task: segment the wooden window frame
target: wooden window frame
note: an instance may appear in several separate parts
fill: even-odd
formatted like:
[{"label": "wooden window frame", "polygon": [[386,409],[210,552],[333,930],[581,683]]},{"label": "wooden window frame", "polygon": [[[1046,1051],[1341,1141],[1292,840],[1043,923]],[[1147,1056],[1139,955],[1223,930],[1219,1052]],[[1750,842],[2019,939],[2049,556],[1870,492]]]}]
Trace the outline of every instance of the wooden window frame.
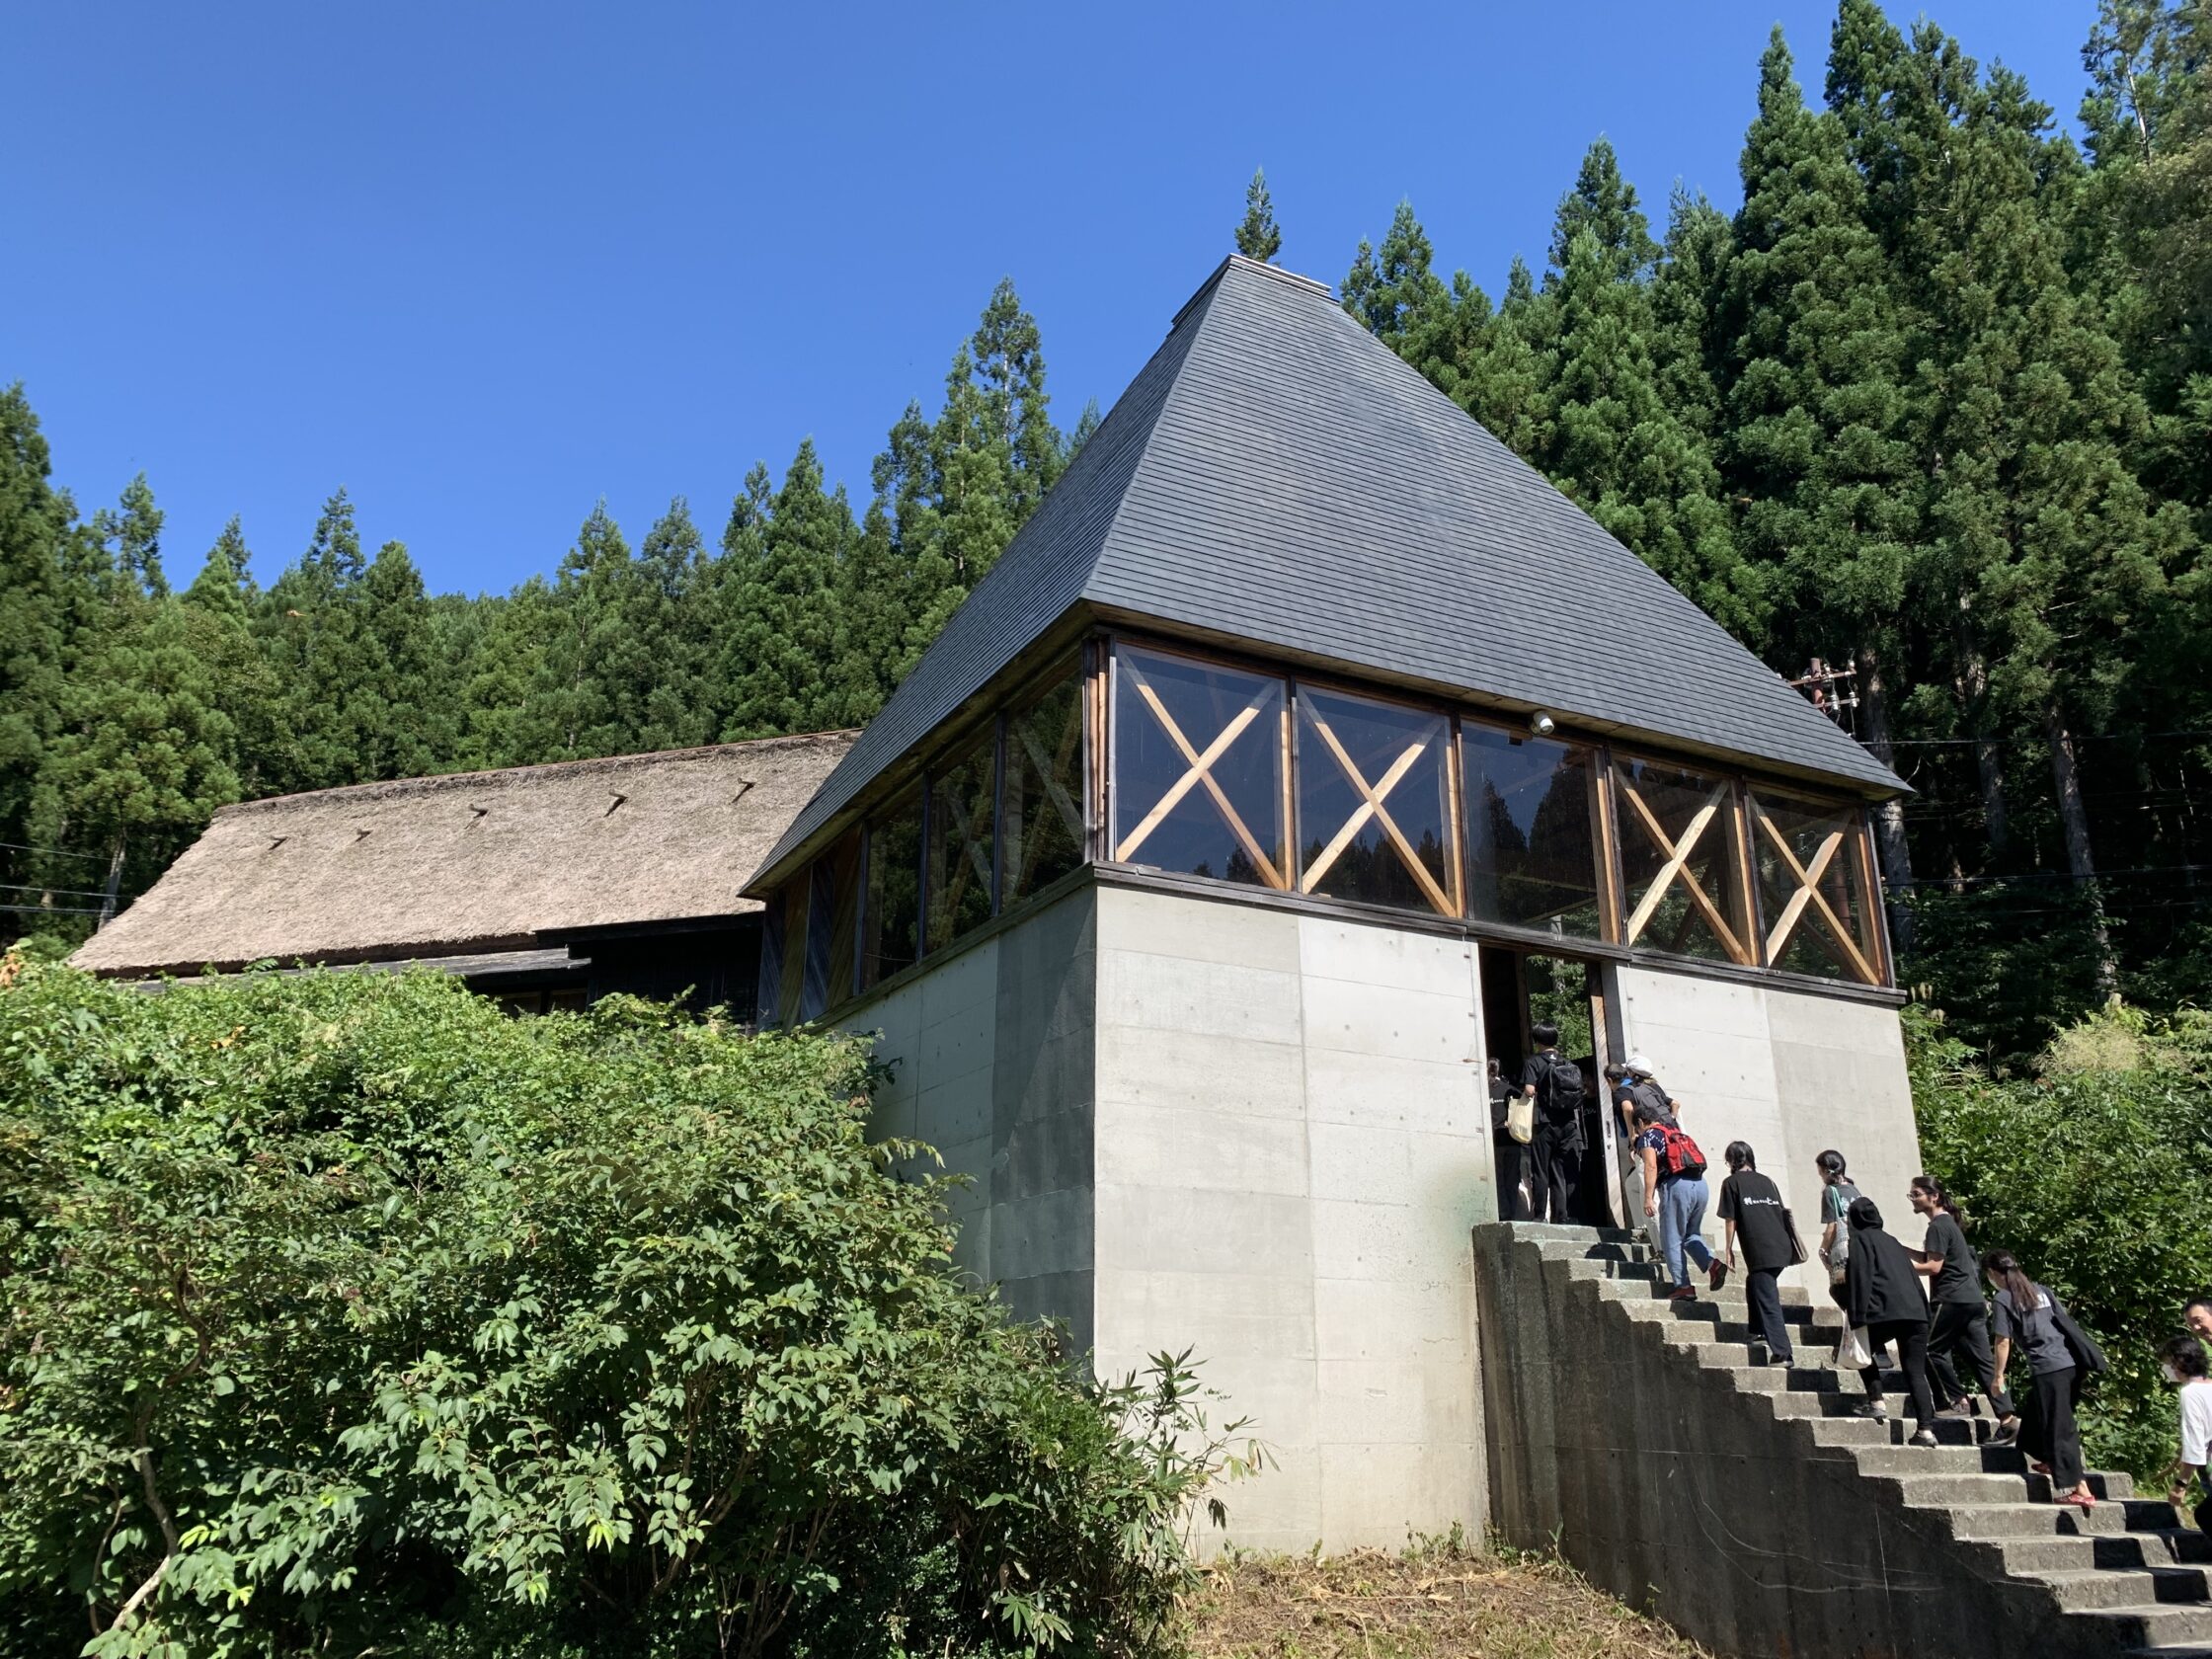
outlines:
[{"label": "wooden window frame", "polygon": [[[1115,702],[1118,706],[1123,678],[1131,679],[1156,725],[1183,757],[1185,770],[1127,834],[1119,834],[1118,814],[1109,818],[1110,863],[1129,863],[1147,838],[1194,790],[1204,787],[1233,837],[1252,861],[1265,889],[1292,893],[1290,858],[1296,854],[1295,829],[1286,818],[1284,841],[1271,856],[1210,771],[1262,715],[1263,703],[1252,700],[1201,749],[1193,743],[1126,652],[1132,650],[1188,663],[1207,672],[1227,672],[1258,679],[1280,690],[1281,704],[1276,742],[1279,771],[1287,759],[1282,748],[1289,724],[1292,680],[1282,673],[1259,673],[1210,656],[1116,639],[1113,655]],[[1112,792],[1118,804],[1121,787],[1118,767],[1109,762]]]},{"label": "wooden window frame", "polygon": [[[1006,824],[1007,781],[1018,738],[1029,762],[1043,781],[1055,811],[1073,837],[1084,862],[1092,862],[1096,818],[1092,805],[1090,705],[1095,693],[1093,669],[1088,660],[1087,654],[1054,659],[1056,666],[1024,682],[1018,695],[1006,697],[998,711],[998,753],[996,783],[999,807],[993,857],[998,871],[993,915],[1005,913],[1009,875],[1018,880],[1020,872],[1008,870]],[[1076,799],[1061,790],[1054,767],[1020,736],[1016,716],[1071,682],[1076,687],[1075,736]]]},{"label": "wooden window frame", "polygon": [[[1755,873],[1746,868],[1748,832],[1744,809],[1744,778],[1738,771],[1708,769],[1696,762],[1673,759],[1633,750],[1617,750],[1621,759],[1687,772],[1711,781],[1707,798],[1679,836],[1672,836],[1624,775],[1609,777],[1610,795],[1628,801],[1630,823],[1665,853],[1660,872],[1629,908],[1624,863],[1621,867],[1621,945],[1638,949],[1637,938],[1668,891],[1678,880],[1732,964],[1744,967],[1765,967],[1754,950],[1758,914]],[[1741,914],[1731,922],[1690,870],[1687,859],[1712,825],[1725,820],[1735,828],[1734,860],[1744,903]]]},{"label": "wooden window frame", "polygon": [[1406,711],[1442,725],[1447,814],[1457,812],[1458,796],[1452,764],[1458,746],[1459,725],[1452,710],[1292,679],[1285,707],[1293,732],[1287,776],[1292,800],[1300,800],[1304,750],[1296,713],[1303,712],[1327,750],[1337,776],[1348,782],[1361,801],[1310,865],[1304,864],[1301,827],[1294,822],[1291,848],[1300,893],[1317,897],[1314,888],[1371,821],[1378,825],[1434,912],[1457,920],[1465,917],[1460,873],[1463,860],[1458,822],[1447,824],[1446,875],[1441,884],[1422,862],[1384,804],[1391,791],[1433,746],[1429,740],[1408,747],[1375,784],[1368,781],[1324,719],[1304,707],[1306,692]]},{"label": "wooden window frame", "polygon": [[[1621,934],[1618,897],[1621,883],[1611,810],[1611,749],[1597,740],[1557,731],[1541,737],[1499,716],[1486,712],[1479,714],[1455,714],[1453,743],[1455,765],[1463,777],[1465,731],[1470,728],[1513,736],[1525,735],[1588,752],[1593,793],[1594,882],[1599,924],[1597,940],[1562,931],[1554,935],[1566,949],[1574,942],[1618,944]],[[1473,925],[1507,928],[1524,935],[1541,935],[1545,930],[1525,924],[1496,922],[1470,916],[1466,910],[1468,885],[1462,885],[1461,915]],[[1464,846],[1461,863],[1467,884],[1471,877],[1471,846],[1466,846],[1463,798],[1460,804],[1459,833]]]},{"label": "wooden window frame", "polygon": [[[1773,970],[1796,929],[1816,910],[1826,920],[1846,978],[1856,984],[1880,987],[1888,985],[1886,950],[1881,936],[1879,885],[1872,880],[1865,810],[1860,804],[1747,778],[1743,781],[1746,818],[1745,858],[1750,867],[1751,889],[1763,965]],[[1759,807],[1759,795],[1804,808],[1811,814],[1837,821],[1838,826],[1809,867],[1798,859],[1784,834]],[[1858,865],[1861,893],[1867,908],[1865,950],[1817,887],[1818,881],[1839,856]],[[1770,925],[1765,914],[1765,896],[1758,872],[1757,846],[1752,837],[1763,830],[1769,844],[1781,859],[1793,889],[1781,914]]]}]

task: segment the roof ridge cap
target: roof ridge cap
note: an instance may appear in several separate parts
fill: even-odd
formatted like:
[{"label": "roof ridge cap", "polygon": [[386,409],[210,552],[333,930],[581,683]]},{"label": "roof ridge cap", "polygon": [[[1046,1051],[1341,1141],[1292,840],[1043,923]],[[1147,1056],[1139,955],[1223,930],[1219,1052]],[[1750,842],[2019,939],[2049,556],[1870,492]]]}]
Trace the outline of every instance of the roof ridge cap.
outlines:
[{"label": "roof ridge cap", "polygon": [[857,737],[858,728],[836,729],[676,749],[525,763],[517,765],[375,780],[233,802],[218,808],[215,817],[240,815],[321,799],[421,794],[471,787],[502,787],[511,782],[549,773],[652,765],[714,756],[733,756],[739,751],[818,745]]},{"label": "roof ridge cap", "polygon": [[1325,281],[1236,253],[1230,253],[1221,262],[1171,318],[1167,333],[1172,334],[1186,316],[1216,289],[1224,276],[1233,270],[1261,276],[1304,293],[1335,303],[1335,289]]}]

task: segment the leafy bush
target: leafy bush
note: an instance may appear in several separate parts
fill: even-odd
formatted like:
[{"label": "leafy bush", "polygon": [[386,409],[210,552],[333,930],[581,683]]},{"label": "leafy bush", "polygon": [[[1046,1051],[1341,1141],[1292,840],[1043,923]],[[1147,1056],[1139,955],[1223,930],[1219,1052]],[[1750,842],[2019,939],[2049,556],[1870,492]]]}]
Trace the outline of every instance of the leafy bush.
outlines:
[{"label": "leafy bush", "polygon": [[2070,1305],[2105,1348],[2113,1370],[2091,1389],[2084,1434],[2093,1460],[2149,1476],[2172,1456],[2176,1407],[2160,1379],[2156,1348],[2179,1331],[2182,1304],[2212,1283],[2212,1211],[2205,1203],[2206,1172],[2212,1169],[2212,1016],[2190,1011],[2160,1022],[2117,1004],[2068,1030],[2046,1049],[2033,1078],[1997,1081],[1967,1062],[1967,1049],[1925,1013],[1907,1011],[1914,1090],[1925,1159],[1966,1210],[1976,1248],[2006,1247]]},{"label": "leafy bush", "polygon": [[622,998],[583,1014],[511,1021],[443,976],[251,976],[150,996],[15,955],[0,972],[0,1654],[237,1655],[304,1652],[467,1655],[1155,1653],[1190,1573],[1185,1521],[1209,1476],[1239,1465],[1205,1422],[1186,1363],[1163,1356],[1148,1380],[1096,1388],[1068,1374],[1049,1329],[1012,1325],[950,1269],[941,1179],[902,1179],[920,1149],[866,1142],[869,1062],[853,1043],[813,1035],[758,1038]]}]

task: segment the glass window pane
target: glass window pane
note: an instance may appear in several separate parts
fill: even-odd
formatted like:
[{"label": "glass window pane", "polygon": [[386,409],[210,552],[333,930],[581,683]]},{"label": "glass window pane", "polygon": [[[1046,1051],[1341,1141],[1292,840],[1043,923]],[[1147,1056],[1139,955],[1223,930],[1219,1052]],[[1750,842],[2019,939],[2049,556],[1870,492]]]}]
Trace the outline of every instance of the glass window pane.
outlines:
[{"label": "glass window pane", "polygon": [[921,860],[921,804],[918,790],[897,802],[871,822],[868,834],[867,879],[861,971],[864,989],[919,960],[919,880]]},{"label": "glass window pane", "polygon": [[1302,889],[1331,897],[1455,914],[1448,765],[1449,720],[1442,714],[1301,686],[1298,693],[1298,771]]},{"label": "glass window pane", "polygon": [[856,989],[855,953],[861,883],[859,862],[861,837],[857,829],[848,832],[824,857],[822,863],[831,871],[831,895],[828,964],[828,1004],[831,1009],[851,996]]},{"label": "glass window pane", "polygon": [[769,894],[763,902],[762,922],[755,992],[756,1000],[755,1023],[761,1030],[778,1024],[781,1018],[780,995],[786,940],[784,892],[780,889]]},{"label": "glass window pane", "polygon": [[1759,875],[1768,965],[1795,972],[1878,983],[1879,949],[1860,857],[1861,819],[1856,807],[1815,803],[1755,789],[1752,793],[1754,854]]},{"label": "glass window pane", "polygon": [[938,950],[991,917],[993,906],[993,822],[995,802],[994,733],[965,755],[933,772],[930,780],[929,838],[926,897],[928,950]]},{"label": "glass window pane", "polygon": [[1477,919],[1595,939],[1601,937],[1595,750],[1586,748],[1469,723],[1462,723],[1468,866],[1467,914]]},{"label": "glass window pane", "polygon": [[802,1021],[818,1020],[830,1002],[830,959],[832,952],[835,883],[834,860],[827,856],[818,859],[810,866],[806,944],[798,1017]]},{"label": "glass window pane", "polygon": [[1287,889],[1282,804],[1284,681],[1125,646],[1117,648],[1114,739],[1115,859],[1163,870]]},{"label": "glass window pane", "polygon": [[1002,908],[1007,908],[1084,863],[1082,704],[1080,678],[1071,666],[1067,676],[1032,702],[1009,711],[1005,732],[1005,779]]},{"label": "glass window pane", "polygon": [[1751,965],[1753,961],[1731,781],[1616,753],[1613,764],[1628,943],[1646,948]]},{"label": "glass window pane", "polygon": [[778,992],[778,1004],[783,1024],[795,1024],[809,1017],[804,1010],[808,904],[810,881],[808,872],[802,872],[784,888],[784,944],[781,983]]}]

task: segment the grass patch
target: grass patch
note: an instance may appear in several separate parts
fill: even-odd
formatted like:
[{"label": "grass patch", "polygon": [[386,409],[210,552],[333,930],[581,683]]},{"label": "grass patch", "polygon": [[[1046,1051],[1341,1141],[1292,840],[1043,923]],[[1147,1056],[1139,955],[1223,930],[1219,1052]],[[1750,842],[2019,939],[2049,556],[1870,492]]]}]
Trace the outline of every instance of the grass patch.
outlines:
[{"label": "grass patch", "polygon": [[1702,1659],[1704,1651],[1659,1620],[1640,1615],[1596,1589],[1560,1558],[1506,1549],[1476,1552],[1456,1539],[1418,1541],[1401,1555],[1364,1549],[1329,1558],[1237,1554],[1210,1566],[1205,1586],[1191,1604],[1189,1641],[1194,1659]]}]

